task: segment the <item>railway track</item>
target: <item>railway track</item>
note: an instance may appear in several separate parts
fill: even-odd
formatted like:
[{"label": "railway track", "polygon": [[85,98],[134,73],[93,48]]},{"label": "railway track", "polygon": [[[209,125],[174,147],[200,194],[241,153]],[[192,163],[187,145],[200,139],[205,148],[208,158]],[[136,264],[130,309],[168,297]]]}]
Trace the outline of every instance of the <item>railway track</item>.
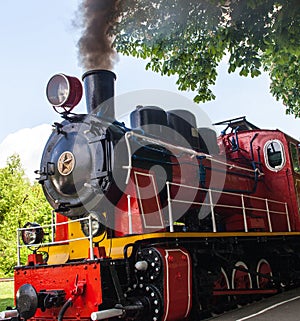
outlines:
[{"label": "railway track", "polygon": [[300,287],[291,289],[269,297],[259,301],[255,301],[248,305],[238,308],[232,310],[224,313],[218,316],[216,316],[206,319],[206,321],[243,321],[258,320],[271,321],[276,320],[295,321],[299,320],[300,306]]},{"label": "railway track", "polygon": [[3,282],[9,282],[15,280],[12,278],[0,278],[0,283]]}]

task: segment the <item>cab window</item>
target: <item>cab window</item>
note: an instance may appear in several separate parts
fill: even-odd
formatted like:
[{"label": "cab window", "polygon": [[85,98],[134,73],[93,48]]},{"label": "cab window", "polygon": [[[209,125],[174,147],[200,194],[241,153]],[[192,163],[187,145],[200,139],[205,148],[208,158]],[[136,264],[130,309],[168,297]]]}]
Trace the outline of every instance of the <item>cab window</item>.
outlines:
[{"label": "cab window", "polygon": [[264,153],[266,165],[270,170],[278,171],[284,167],[285,163],[285,157],[282,143],[278,140],[273,140],[267,142],[264,148]]},{"label": "cab window", "polygon": [[300,173],[299,158],[298,152],[298,148],[297,148],[296,144],[292,143],[290,143],[290,152],[292,161],[292,165],[295,172]]}]

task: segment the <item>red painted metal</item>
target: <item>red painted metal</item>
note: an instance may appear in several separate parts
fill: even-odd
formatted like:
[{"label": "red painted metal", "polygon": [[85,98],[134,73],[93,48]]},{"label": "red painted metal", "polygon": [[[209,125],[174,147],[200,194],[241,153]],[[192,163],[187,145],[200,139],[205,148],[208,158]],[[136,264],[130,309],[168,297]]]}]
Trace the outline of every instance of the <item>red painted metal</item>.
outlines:
[{"label": "red painted metal", "polygon": [[136,188],[139,204],[140,209],[142,216],[144,231],[155,231],[160,230],[164,228],[164,224],[162,216],[162,212],[161,207],[158,190],[156,183],[156,178],[151,171],[143,170],[134,171],[135,186]]},{"label": "red painted metal", "polygon": [[[57,225],[56,227],[55,236],[55,240],[56,242],[61,241],[68,240],[68,224],[63,224],[61,225]],[[65,223],[68,222],[68,218],[66,216],[59,213],[56,213],[56,222],[57,224],[61,223]]]},{"label": "red painted metal", "polygon": [[43,258],[42,254],[32,253],[34,254],[29,254],[28,257],[27,261],[27,265],[31,265],[32,267],[32,265],[43,264],[44,262],[43,263]]},{"label": "red painted metal", "polygon": [[[105,247],[103,246],[94,246],[93,249],[94,258],[107,258],[106,251]],[[88,257],[90,260],[90,252],[88,248]]]},{"label": "red painted metal", "polygon": [[[97,311],[99,306],[102,302],[101,280],[100,271],[100,263],[88,262],[82,263],[77,263],[64,265],[40,266],[16,268],[14,276],[15,284],[15,293],[24,284],[29,283],[34,287],[37,293],[42,290],[64,290],[66,294],[66,300],[71,298],[73,302],[72,306],[68,308],[64,316],[64,319],[82,319],[90,319],[91,313]],[[51,319],[56,320],[61,307],[48,309],[44,312],[38,309],[33,320],[46,320]]]},{"label": "red painted metal", "polygon": [[189,253],[184,248],[174,249],[164,249],[158,248],[157,250],[160,252],[164,260],[163,262],[164,268],[164,285],[163,283],[164,291],[164,314],[162,320],[164,321],[181,320],[185,320],[188,316],[191,309],[192,301],[192,265]]},{"label": "red painted metal", "polygon": [[[130,220],[131,220],[132,228],[133,233],[140,234],[143,232],[140,212],[136,192],[134,186],[132,182],[132,177],[128,185],[127,185],[125,190],[115,209],[115,236],[120,236],[118,237],[124,236],[129,234],[130,226]],[[129,217],[128,212],[128,199],[127,195],[130,195],[130,201],[131,219]]]},{"label": "red painted metal", "polygon": [[[130,223],[132,230],[132,234],[138,234],[155,232],[164,230],[164,225],[160,200],[157,193],[156,178],[151,172],[146,170],[133,168],[131,174],[129,183],[126,187],[125,191],[118,203],[115,209],[115,236],[122,236],[130,234]],[[129,206],[128,195],[130,196],[130,215],[128,209]]]},{"label": "red painted metal", "polygon": [[[223,229],[230,232],[239,231],[262,231],[285,232],[290,231],[284,202],[286,202],[292,231],[300,230],[300,216],[298,210],[297,192],[300,188],[300,176],[294,172],[291,163],[289,149],[289,143],[294,140],[279,131],[257,130],[237,132],[239,144],[239,150],[232,150],[231,140],[235,134],[224,135],[219,140],[219,144],[224,147],[221,155],[214,155],[215,162],[208,158],[200,159],[192,158],[188,155],[183,155],[178,158],[172,156],[172,182],[175,184],[170,187],[171,198],[180,202],[172,202],[172,208],[175,215],[174,220],[178,220],[187,210],[194,207],[193,202],[201,203],[207,200],[206,192],[197,190],[200,178],[203,188],[216,190],[231,191],[236,195],[222,192],[213,192],[213,201],[215,205],[215,211],[222,219]],[[123,196],[117,205],[116,214],[116,236],[123,236],[129,234],[128,200],[127,195],[131,196],[130,202],[132,219],[132,230],[133,234],[147,233],[158,230],[159,227],[151,228],[153,219],[156,223],[160,220],[159,207],[167,205],[155,200],[155,177],[151,178],[151,172],[142,169],[132,168],[130,182]],[[279,170],[272,170],[267,167],[264,153],[266,144],[273,140],[281,141],[286,159],[283,168]],[[266,199],[276,200],[267,204],[269,212],[273,213],[269,219],[267,216]],[[202,165],[205,170],[205,178],[199,176],[199,169]],[[253,166],[253,161],[257,163],[256,178]],[[176,184],[188,185],[196,188],[180,187]],[[241,194],[244,194],[244,204],[242,203]],[[149,193],[150,197],[146,197]]]},{"label": "red painted metal", "polygon": [[[262,201],[254,198],[247,200],[246,206],[250,215],[248,219],[249,229],[257,231],[270,231],[267,215],[266,211],[251,210],[251,208],[265,208],[265,205],[261,203],[266,199],[276,200],[278,202],[287,203],[287,207],[292,231],[300,231],[300,218],[297,200],[297,175],[293,169],[290,154],[289,145],[290,141],[297,145],[297,141],[278,130],[253,130],[237,132],[239,146],[239,150],[233,152],[230,141],[236,135],[232,133],[219,137],[219,145],[224,147],[223,152],[229,162],[239,166],[251,168],[252,159],[251,150],[251,140],[252,144],[253,159],[257,164],[261,163],[261,171],[256,188],[251,193],[246,195],[262,198]],[[267,143],[275,140],[281,142],[283,148],[285,161],[282,169],[271,169],[267,166],[265,158],[265,147]],[[233,231],[243,230],[244,224],[241,212],[231,209],[219,208],[219,213],[225,214],[225,218],[226,230]],[[272,232],[287,232],[289,229],[286,215],[278,214],[271,217]],[[228,186],[232,189],[248,190],[250,186],[248,182],[241,179],[229,182],[228,171],[224,188]],[[268,203],[270,212],[285,212],[285,204],[272,203]],[[225,194],[221,196],[220,201],[227,201],[231,198]]]}]

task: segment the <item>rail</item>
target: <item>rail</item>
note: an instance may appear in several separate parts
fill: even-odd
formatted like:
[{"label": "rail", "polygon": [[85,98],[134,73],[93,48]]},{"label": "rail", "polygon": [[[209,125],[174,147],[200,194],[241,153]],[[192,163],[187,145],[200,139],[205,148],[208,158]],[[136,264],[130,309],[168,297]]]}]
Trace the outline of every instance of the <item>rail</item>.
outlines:
[{"label": "rail", "polygon": [[[92,216],[90,215],[87,217],[60,223],[55,223],[54,218],[54,212],[53,212],[52,219],[52,223],[47,225],[39,226],[34,226],[19,228],[17,230],[17,266],[21,266],[21,248],[30,248],[34,250],[32,251],[38,250],[41,246],[44,247],[55,245],[65,244],[69,242],[75,242],[85,240],[89,240],[89,246],[90,260],[94,260],[93,242],[92,227]],[[79,222],[85,221],[88,220],[89,228],[89,235],[87,236],[74,238],[70,238],[59,241],[55,241],[55,229],[57,226],[68,225],[73,224]],[[41,227],[44,231],[49,230],[51,231],[47,234],[51,236],[51,238],[49,242],[34,244],[21,244],[22,232],[35,230],[36,229],[40,229]]]},{"label": "rail", "polygon": [[[284,215],[286,219],[287,228],[290,233],[291,228],[287,203],[274,200],[247,195],[202,188],[166,181],[167,195],[167,211],[169,231],[173,234],[176,220],[174,220],[174,204],[185,204],[201,208],[208,208],[211,220],[212,232],[225,232],[222,230],[218,230],[217,214],[225,210],[234,210],[234,213],[241,213],[243,220],[243,232],[249,232],[248,222],[247,219],[251,212],[260,213],[264,214],[266,219],[269,232],[273,232],[272,216],[277,215]],[[54,213],[53,211],[52,223],[47,225],[18,228],[17,233],[17,265],[21,266],[21,248],[30,248],[34,251],[41,247],[63,244],[85,240],[89,240],[89,247],[90,259],[94,260],[92,225],[92,215],[87,217],[74,220],[70,220],[66,222],[56,223],[54,219]],[[89,228],[89,235],[75,238],[70,238],[59,241],[55,240],[55,228],[62,225],[68,225],[83,221],[88,220]],[[41,228],[44,230],[49,230],[50,242],[35,244],[20,244],[21,236],[24,231],[30,231]],[[172,187],[180,188],[195,191],[194,196],[203,191],[205,196],[203,201],[197,200],[183,199],[178,198],[178,194],[172,198]],[[131,209],[131,196],[127,194],[128,212],[128,218],[129,234],[133,234],[133,219]],[[231,203],[227,202],[225,204],[224,199],[229,199],[230,196]],[[254,204],[259,204],[255,208]],[[180,193],[182,196],[186,193]]]},{"label": "rail", "polygon": [[240,169],[249,173],[254,174],[258,171],[260,175],[262,175],[257,168],[256,170],[239,166],[235,164],[230,164],[225,161],[216,158],[211,155],[196,151],[192,149],[181,146],[175,145],[165,141],[136,133],[137,132],[130,131],[125,133],[125,142],[127,147],[128,159],[128,165],[124,165],[123,168],[127,170],[127,175],[125,183],[128,184],[132,168],[132,150],[130,142],[130,138],[135,138],[140,140],[140,142],[144,142],[152,144],[156,144],[164,147],[168,149],[174,150],[190,155],[191,158],[196,157],[204,157],[215,163],[221,164],[232,169]]},{"label": "rail", "polygon": [[[194,205],[201,207],[207,207],[210,209],[212,228],[212,232],[217,232],[216,209],[231,209],[242,212],[244,233],[249,231],[247,220],[248,215],[250,211],[265,214],[268,224],[269,232],[273,232],[272,219],[273,215],[285,215],[288,230],[290,233],[291,229],[287,203],[274,200],[247,195],[202,188],[171,182],[166,182],[168,200],[168,213],[170,232],[174,232],[173,208],[171,204],[178,203]],[[198,192],[205,192],[206,196],[203,202],[194,201],[175,198],[172,198],[171,187],[174,186],[185,189],[191,189],[195,190],[195,194]],[[235,205],[219,201],[222,195],[224,198],[224,195],[230,196],[232,201]],[[252,206],[254,203],[262,205],[258,207]],[[252,203],[251,206],[246,206],[246,203]],[[236,204],[240,201],[240,205]]]},{"label": "rail", "polygon": [[3,282],[9,282],[14,281],[14,278],[0,278],[0,283]]}]

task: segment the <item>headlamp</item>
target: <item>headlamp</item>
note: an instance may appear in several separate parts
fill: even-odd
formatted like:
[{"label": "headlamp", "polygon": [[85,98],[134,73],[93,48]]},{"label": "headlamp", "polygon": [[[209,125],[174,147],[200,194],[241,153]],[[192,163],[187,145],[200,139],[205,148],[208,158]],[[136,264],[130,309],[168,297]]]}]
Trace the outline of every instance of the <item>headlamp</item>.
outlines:
[{"label": "headlamp", "polygon": [[60,73],[62,74],[57,74],[52,77],[49,81],[47,85],[46,92],[47,98],[50,103],[57,112],[60,107],[65,111],[69,112],[80,102],[82,95],[82,85],[79,79]]},{"label": "headlamp", "polygon": [[103,214],[98,214],[94,212],[88,213],[90,214],[85,215],[86,220],[81,221],[81,228],[83,233],[87,238],[90,234],[89,223],[89,216],[91,216],[91,225],[92,229],[91,233],[93,237],[99,236],[104,233],[106,228],[104,223],[105,223],[106,218],[105,217]]},{"label": "headlamp", "polygon": [[38,244],[42,242],[44,236],[44,232],[42,228],[39,224],[35,223],[27,222],[24,226],[21,235],[22,235],[22,239],[24,243],[24,244],[29,245]]}]

